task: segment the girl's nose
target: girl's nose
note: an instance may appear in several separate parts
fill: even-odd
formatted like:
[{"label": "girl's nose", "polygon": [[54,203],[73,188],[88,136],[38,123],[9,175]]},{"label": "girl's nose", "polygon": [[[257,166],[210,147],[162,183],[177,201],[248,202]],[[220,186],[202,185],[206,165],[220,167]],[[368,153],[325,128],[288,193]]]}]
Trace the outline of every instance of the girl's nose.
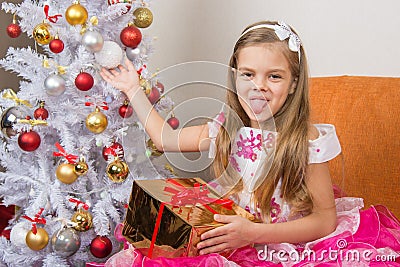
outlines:
[{"label": "girl's nose", "polygon": [[253,80],[254,84],[254,89],[257,90],[262,91],[266,91],[267,89],[267,80],[263,77],[257,77]]}]

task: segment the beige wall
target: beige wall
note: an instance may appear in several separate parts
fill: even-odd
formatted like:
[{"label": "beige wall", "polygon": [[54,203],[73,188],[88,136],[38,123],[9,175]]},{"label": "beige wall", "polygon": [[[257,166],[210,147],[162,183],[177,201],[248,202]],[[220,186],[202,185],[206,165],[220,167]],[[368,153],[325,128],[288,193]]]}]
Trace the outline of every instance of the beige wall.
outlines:
[{"label": "beige wall", "polygon": [[[1,32],[0,53],[0,58],[3,58],[6,54],[8,47],[12,46],[13,47],[25,47],[29,45],[33,47],[33,41],[25,34],[27,33],[23,33],[17,38],[10,38],[7,34],[6,30],[8,25],[12,22],[12,14],[7,14],[1,10],[0,13],[0,28]],[[19,83],[18,77],[14,74],[8,71],[6,71],[2,68],[0,68],[0,90],[7,88],[11,88],[17,91],[18,89],[18,81]],[[17,3],[21,2],[21,0],[16,0],[12,1],[6,1],[8,2]]]},{"label": "beige wall", "polygon": [[158,0],[152,0],[152,9],[155,18],[153,24],[148,31],[159,37],[156,43],[156,51],[152,59],[152,66],[162,68],[181,62],[193,60],[210,60],[224,63],[228,61],[234,43],[241,30],[248,24],[263,19],[282,20],[292,25],[298,32],[304,43],[308,56],[312,76],[326,76],[347,74],[351,75],[400,76],[399,68],[400,52],[398,45],[400,38],[400,17],[398,13],[400,2],[396,0],[338,0],[334,1],[324,0],[282,0],[278,1],[264,0],[252,0],[248,1],[238,0],[170,0],[166,1]]}]

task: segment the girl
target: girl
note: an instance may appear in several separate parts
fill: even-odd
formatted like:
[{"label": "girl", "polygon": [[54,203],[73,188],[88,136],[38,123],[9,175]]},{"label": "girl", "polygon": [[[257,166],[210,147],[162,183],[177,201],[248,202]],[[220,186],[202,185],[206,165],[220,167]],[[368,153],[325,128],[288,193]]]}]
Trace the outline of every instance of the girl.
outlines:
[{"label": "girl", "polygon": [[[360,199],[340,199],[335,201],[327,162],[342,152],[334,128],[330,125],[311,125],[309,118],[308,77],[307,63],[303,47],[297,34],[287,24],[263,20],[247,27],[238,38],[230,62],[229,89],[227,95],[228,112],[219,114],[214,122],[173,131],[159,114],[155,111],[140,87],[137,73],[131,62],[126,61],[126,67],[120,65],[118,70],[101,70],[101,77],[126,94],[149,135],[159,150],[168,151],[198,151],[210,149],[215,158],[213,164],[218,189],[232,198],[259,218],[263,223],[252,222],[239,216],[216,215],[214,220],[226,224],[201,235],[202,240],[198,245],[200,256],[192,258],[180,258],[174,259],[160,258],[152,260],[140,255],[133,249],[134,256],[117,255],[108,260],[109,265],[121,264],[121,260],[131,259],[135,264],[147,266],[170,266],[179,265],[202,266],[238,266],[273,266],[278,262],[286,266],[313,261],[323,262],[344,260],[323,257],[326,246],[339,247],[335,242],[341,238],[354,240],[360,218],[358,210],[362,205]],[[316,253],[314,258],[288,257],[294,252],[298,253],[311,248]],[[399,233],[390,235],[392,247],[385,251],[400,250]],[[388,217],[393,228],[400,229],[397,219]],[[226,259],[218,253],[235,250]],[[279,253],[267,253],[268,249]],[[252,247],[254,243],[259,250]]]}]

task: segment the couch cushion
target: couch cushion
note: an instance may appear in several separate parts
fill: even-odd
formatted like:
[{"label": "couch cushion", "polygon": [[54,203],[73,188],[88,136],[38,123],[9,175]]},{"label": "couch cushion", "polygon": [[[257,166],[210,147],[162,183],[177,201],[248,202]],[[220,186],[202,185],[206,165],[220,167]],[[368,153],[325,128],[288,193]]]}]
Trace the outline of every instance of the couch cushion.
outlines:
[{"label": "couch cushion", "polygon": [[314,123],[330,123],[336,126],[337,133],[342,146],[342,155],[330,162],[331,174],[334,182],[340,186],[348,196],[355,196],[364,198],[366,208],[373,204],[385,204],[398,218],[400,214],[400,110],[400,78],[349,76],[341,76],[339,77],[324,77],[312,78],[310,92],[312,112],[312,119]]}]

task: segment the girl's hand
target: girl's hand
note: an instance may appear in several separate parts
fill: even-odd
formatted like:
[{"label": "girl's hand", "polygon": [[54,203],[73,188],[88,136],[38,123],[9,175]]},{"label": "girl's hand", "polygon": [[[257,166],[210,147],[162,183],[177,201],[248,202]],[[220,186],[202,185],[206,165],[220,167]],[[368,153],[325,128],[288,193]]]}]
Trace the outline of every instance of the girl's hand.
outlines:
[{"label": "girl's hand", "polygon": [[138,73],[134,66],[130,60],[126,58],[125,61],[125,66],[119,65],[117,68],[108,70],[102,67],[100,74],[103,79],[109,83],[114,87],[118,89],[124,93],[129,97],[133,97],[140,88],[139,77]]},{"label": "girl's hand", "polygon": [[215,220],[222,223],[226,223],[227,224],[208,231],[201,235],[201,239],[202,241],[198,243],[197,247],[200,251],[200,254],[218,253],[234,249],[248,245],[252,244],[254,239],[252,233],[253,228],[256,224],[238,215],[223,215],[217,214],[213,216]]}]

